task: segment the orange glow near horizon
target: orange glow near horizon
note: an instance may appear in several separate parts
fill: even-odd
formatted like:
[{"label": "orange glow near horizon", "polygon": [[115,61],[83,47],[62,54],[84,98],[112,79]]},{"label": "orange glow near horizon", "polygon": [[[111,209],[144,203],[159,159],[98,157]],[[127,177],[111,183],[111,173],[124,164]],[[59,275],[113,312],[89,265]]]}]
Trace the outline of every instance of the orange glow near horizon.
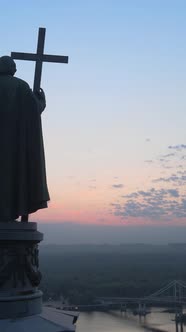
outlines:
[{"label": "orange glow near horizon", "polygon": [[[110,174],[106,174],[102,177],[99,176],[95,179],[85,179],[85,177],[67,177],[61,177],[58,182],[50,183],[50,189],[51,200],[48,205],[48,209],[41,210],[31,216],[30,220],[50,223],[51,222],[58,223],[65,222],[69,222],[85,224],[116,225],[162,225],[165,221],[150,218],[140,217],[130,217],[125,218],[118,216],[114,213],[113,203],[122,206],[127,202],[126,196],[136,192],[139,190],[147,191],[151,188],[155,188],[155,190],[167,189],[172,188],[166,183],[153,183],[152,179],[161,177],[162,170],[157,167],[150,167],[145,165],[144,169],[140,168],[138,171],[134,168],[124,170],[127,176],[114,177]],[[171,218],[165,222],[170,225],[174,223],[181,225],[185,224],[185,218]],[[143,197],[139,197],[135,201],[141,204],[143,203]],[[181,199],[173,197],[168,198],[170,202]],[[180,193],[184,194],[184,190],[180,188]]]}]

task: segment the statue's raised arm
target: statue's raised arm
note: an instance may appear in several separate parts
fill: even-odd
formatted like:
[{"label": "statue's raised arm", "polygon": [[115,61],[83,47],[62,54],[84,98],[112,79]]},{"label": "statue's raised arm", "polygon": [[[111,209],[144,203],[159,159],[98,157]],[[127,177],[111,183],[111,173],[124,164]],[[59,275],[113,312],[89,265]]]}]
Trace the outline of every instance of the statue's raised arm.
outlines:
[{"label": "statue's raised arm", "polygon": [[34,93],[37,99],[37,101],[39,105],[39,110],[41,114],[44,110],[46,106],[46,99],[44,91],[41,87],[40,90]]}]

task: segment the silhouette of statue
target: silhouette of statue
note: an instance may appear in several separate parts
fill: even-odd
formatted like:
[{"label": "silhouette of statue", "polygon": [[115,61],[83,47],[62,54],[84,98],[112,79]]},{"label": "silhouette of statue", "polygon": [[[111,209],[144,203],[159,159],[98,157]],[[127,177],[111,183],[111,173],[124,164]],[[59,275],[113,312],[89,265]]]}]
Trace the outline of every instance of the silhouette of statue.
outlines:
[{"label": "silhouette of statue", "polygon": [[39,209],[46,208],[49,197],[47,186],[46,177],[45,162],[41,121],[41,114],[46,105],[44,92],[41,88],[37,93],[33,93],[28,84],[24,81],[14,76],[16,69],[16,65],[13,59],[7,55],[0,58],[0,222],[6,222],[13,221],[22,216],[22,221],[27,221],[28,214],[35,212]]}]

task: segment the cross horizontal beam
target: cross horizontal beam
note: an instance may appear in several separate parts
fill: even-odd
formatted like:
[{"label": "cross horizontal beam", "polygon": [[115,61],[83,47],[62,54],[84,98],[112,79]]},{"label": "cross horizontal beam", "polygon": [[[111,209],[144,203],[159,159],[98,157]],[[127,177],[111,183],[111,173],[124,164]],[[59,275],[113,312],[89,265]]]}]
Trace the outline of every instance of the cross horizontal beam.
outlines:
[{"label": "cross horizontal beam", "polygon": [[[40,60],[42,60],[42,62],[46,62],[63,63],[68,63],[68,56],[52,55],[50,55],[44,54],[40,56]],[[39,60],[38,59],[38,55],[33,53],[14,52],[13,53],[12,51],[11,55],[13,59],[18,60],[35,61]]]},{"label": "cross horizontal beam", "polygon": [[45,34],[46,30],[45,28],[39,28],[38,39],[37,50],[36,54],[32,53],[12,52],[11,54],[12,58],[16,60],[20,60],[35,61],[36,65],[35,66],[35,71],[34,82],[33,91],[37,93],[40,89],[41,78],[42,72],[42,68],[43,62],[58,63],[68,63],[68,56],[52,55],[50,55],[44,54]]}]

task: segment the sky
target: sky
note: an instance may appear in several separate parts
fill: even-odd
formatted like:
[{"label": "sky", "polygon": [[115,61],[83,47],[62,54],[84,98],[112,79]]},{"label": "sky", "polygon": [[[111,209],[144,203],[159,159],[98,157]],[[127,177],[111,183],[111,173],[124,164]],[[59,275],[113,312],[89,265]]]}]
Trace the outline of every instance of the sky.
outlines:
[{"label": "sky", "polygon": [[[10,55],[11,51],[28,52],[36,52],[38,27],[46,27],[45,54],[69,55],[69,64],[43,64],[42,87],[46,93],[47,107],[42,116],[48,181],[50,196],[49,208],[38,212],[30,217],[32,221],[37,220],[44,223],[62,223],[107,225],[111,226],[154,227],[177,226],[182,227],[186,225],[186,132],[185,128],[186,116],[186,2],[179,0],[175,1],[169,0],[96,0],[92,1],[80,0],[31,0],[17,0],[10,2],[0,0],[1,16],[0,25],[1,55]],[[17,61],[17,76],[27,81],[32,88],[34,72],[34,63],[21,61]]]}]

